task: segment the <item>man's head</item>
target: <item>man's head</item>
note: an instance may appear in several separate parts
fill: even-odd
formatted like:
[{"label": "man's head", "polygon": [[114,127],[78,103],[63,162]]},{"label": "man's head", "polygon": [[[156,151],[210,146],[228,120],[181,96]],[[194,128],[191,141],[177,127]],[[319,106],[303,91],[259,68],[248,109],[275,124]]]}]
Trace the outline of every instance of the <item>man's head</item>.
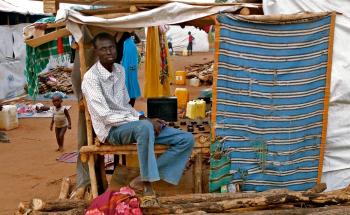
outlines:
[{"label": "man's head", "polygon": [[106,66],[110,66],[111,65],[115,62],[116,58],[116,47],[115,42],[113,36],[107,33],[99,33],[99,34],[95,36],[92,42],[95,49],[95,52],[99,59],[102,65]]},{"label": "man's head", "polygon": [[189,30],[188,35],[191,35],[191,32]]}]

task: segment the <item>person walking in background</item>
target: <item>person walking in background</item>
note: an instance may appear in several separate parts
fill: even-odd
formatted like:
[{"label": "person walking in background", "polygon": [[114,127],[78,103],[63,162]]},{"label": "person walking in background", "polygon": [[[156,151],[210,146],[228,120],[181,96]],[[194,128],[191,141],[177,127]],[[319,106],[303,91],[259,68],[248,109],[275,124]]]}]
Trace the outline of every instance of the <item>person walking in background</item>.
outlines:
[{"label": "person walking in background", "polygon": [[125,72],[125,84],[127,88],[130,99],[129,103],[133,108],[136,100],[141,94],[140,89],[138,81],[138,68],[139,62],[138,51],[133,37],[138,38],[134,36],[128,32],[124,32],[121,38],[118,42],[117,47],[117,60],[116,62],[121,64],[124,68]]},{"label": "person walking in background", "polygon": [[[170,53],[170,55],[173,55],[174,52],[172,44],[172,38],[170,37],[168,37],[168,49]],[[170,51],[171,49],[171,53]]]},{"label": "person walking in background", "polygon": [[63,106],[62,105],[62,96],[58,94],[54,94],[52,97],[52,102],[54,106],[53,109],[53,115],[50,127],[51,132],[53,130],[53,126],[55,123],[55,131],[58,147],[57,151],[63,152],[64,136],[65,135],[67,128],[71,130],[71,119],[67,109]]},{"label": "person walking in background", "polygon": [[192,36],[190,30],[188,33],[188,46],[187,47],[188,55],[192,55],[193,41],[195,38]]}]

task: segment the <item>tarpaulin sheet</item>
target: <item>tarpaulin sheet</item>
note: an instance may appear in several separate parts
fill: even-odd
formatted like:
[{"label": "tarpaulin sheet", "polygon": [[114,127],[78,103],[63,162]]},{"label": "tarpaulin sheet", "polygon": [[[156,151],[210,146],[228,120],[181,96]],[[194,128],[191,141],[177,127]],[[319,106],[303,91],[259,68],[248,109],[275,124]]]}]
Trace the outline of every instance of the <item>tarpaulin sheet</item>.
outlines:
[{"label": "tarpaulin sheet", "polygon": [[334,11],[338,12],[336,18],[333,53],[333,58],[331,84],[331,91],[329,113],[329,117],[325,156],[324,161],[322,181],[326,183],[329,190],[341,188],[347,185],[350,180],[350,101],[350,29],[350,1],[346,0],[329,1],[325,0],[264,0],[263,5],[264,13],[268,15],[279,14],[290,14],[304,12],[319,12]]},{"label": "tarpaulin sheet", "polygon": [[[108,19],[92,16],[87,16],[72,10],[59,10],[56,17],[56,22],[66,21],[66,26],[78,42],[82,38],[82,32],[78,24],[83,24],[102,27],[112,30],[124,30],[145,27],[157,26],[181,23],[192,20],[208,16],[222,12],[232,12],[242,7],[240,6],[217,6],[213,5],[209,6],[203,6],[193,5],[176,2],[172,2],[151,10],[139,12],[137,13],[115,18]],[[251,4],[247,4],[244,6],[253,7],[257,7]]]}]

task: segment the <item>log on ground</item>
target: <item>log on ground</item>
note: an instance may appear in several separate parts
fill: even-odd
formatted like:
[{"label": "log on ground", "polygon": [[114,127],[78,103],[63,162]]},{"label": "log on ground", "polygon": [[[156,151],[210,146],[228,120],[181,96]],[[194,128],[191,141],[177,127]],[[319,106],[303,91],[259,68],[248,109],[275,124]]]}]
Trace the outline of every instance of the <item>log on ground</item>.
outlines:
[{"label": "log on ground", "polygon": [[59,200],[43,201],[45,200],[34,198],[36,199],[32,199],[30,206],[31,206],[31,209],[38,211],[44,211],[48,212],[53,211],[65,211],[78,208],[84,208],[88,207],[89,203],[88,201],[84,200],[75,200],[65,199]]}]

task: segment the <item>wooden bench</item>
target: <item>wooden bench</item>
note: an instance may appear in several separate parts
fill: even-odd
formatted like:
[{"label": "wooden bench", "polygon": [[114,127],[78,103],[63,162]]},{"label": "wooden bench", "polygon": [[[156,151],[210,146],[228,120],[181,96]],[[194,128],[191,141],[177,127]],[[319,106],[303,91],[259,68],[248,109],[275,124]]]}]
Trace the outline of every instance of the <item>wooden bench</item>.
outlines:
[{"label": "wooden bench", "polygon": [[[88,162],[90,174],[91,188],[94,199],[98,195],[97,190],[97,185],[95,169],[95,160],[93,155],[104,155],[108,154],[129,155],[137,155],[137,144],[115,145],[103,145],[99,142],[97,138],[94,138],[94,145],[83,146],[80,150],[80,159],[84,162]],[[202,133],[194,134],[195,140],[195,145],[192,152],[192,156],[196,159],[193,165],[193,184],[195,193],[202,193],[202,154],[209,153],[210,140],[209,139],[209,133]],[[160,154],[166,151],[169,147],[164,145],[156,144],[154,150],[156,154]]]}]

